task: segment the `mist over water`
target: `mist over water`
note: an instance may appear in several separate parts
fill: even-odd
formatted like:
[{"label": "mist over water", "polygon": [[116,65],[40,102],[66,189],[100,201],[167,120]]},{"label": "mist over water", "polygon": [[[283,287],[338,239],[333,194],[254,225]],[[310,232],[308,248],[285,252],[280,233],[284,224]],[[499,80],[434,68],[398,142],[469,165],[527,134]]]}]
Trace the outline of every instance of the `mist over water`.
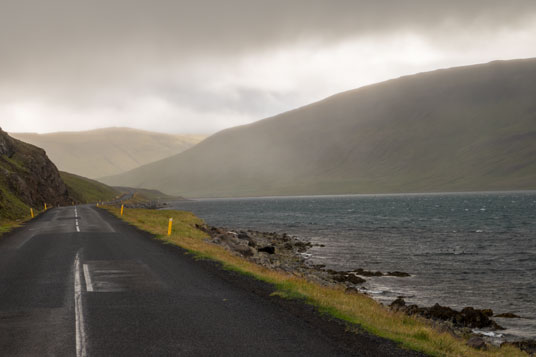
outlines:
[{"label": "mist over water", "polygon": [[468,306],[493,309],[495,313],[514,312],[526,319],[495,319],[499,324],[507,328],[504,335],[536,338],[536,192],[494,193],[322,196],[300,197],[283,197],[201,200],[175,203],[174,208],[192,211],[211,225],[240,229],[286,232],[324,246],[311,249],[313,262],[338,270],[350,270],[360,268],[385,272],[397,270],[413,274],[410,278],[377,277],[367,279],[365,286],[374,297],[383,302],[389,302],[398,296],[404,296],[408,302],[423,305],[438,303],[458,309]]}]

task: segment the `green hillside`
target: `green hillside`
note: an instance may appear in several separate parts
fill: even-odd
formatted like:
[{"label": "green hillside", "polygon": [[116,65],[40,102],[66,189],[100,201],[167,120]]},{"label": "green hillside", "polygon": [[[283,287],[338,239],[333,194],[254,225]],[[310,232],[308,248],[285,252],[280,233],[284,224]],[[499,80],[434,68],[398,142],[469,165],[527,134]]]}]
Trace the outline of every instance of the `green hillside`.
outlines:
[{"label": "green hillside", "polygon": [[30,208],[33,208],[35,213],[43,209],[45,203],[50,207],[70,203],[70,197],[67,188],[61,179],[56,167],[48,158],[43,150],[12,138],[0,129],[0,233],[19,222],[30,217]]},{"label": "green hillside", "polygon": [[536,189],[536,59],[505,61],[441,70],[399,78],[335,95],[319,102],[248,125],[222,131],[183,153],[105,180],[108,184],[152,188],[187,197],[204,197],[317,194],[506,190]]},{"label": "green hillside", "polygon": [[119,187],[115,187],[113,188],[122,194],[130,194],[134,195],[140,199],[146,201],[168,201],[185,200],[182,197],[165,194],[157,190],[147,189],[141,188]]},{"label": "green hillside", "polygon": [[205,137],[198,135],[170,135],[125,128],[109,128],[89,131],[77,132],[66,132],[46,134],[10,133],[13,137],[45,149],[51,160],[57,165],[60,170],[91,178],[96,178],[118,174],[161,159],[180,153],[201,141]]},{"label": "green hillside", "polygon": [[75,202],[87,203],[112,200],[118,197],[121,193],[113,188],[96,181],[72,174],[64,172],[60,172],[61,177],[67,186],[70,195]]}]

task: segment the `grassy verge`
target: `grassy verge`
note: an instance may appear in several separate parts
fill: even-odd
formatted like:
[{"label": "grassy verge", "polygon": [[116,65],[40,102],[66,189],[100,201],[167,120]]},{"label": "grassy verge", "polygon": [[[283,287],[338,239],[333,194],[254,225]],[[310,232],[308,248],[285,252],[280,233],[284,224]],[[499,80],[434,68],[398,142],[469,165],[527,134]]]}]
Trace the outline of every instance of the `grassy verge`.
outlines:
[{"label": "grassy verge", "polygon": [[[465,340],[456,338],[449,334],[438,332],[425,320],[390,311],[369,297],[359,294],[346,294],[343,288],[331,288],[310,282],[301,277],[267,269],[232,254],[219,246],[205,242],[206,234],[195,228],[195,224],[200,224],[204,222],[190,212],[166,210],[126,209],[123,217],[120,217],[120,209],[113,207],[105,208],[116,216],[143,230],[153,233],[160,239],[167,243],[176,245],[186,249],[200,258],[211,259],[222,263],[225,268],[243,273],[274,285],[274,294],[287,298],[299,298],[323,311],[335,317],[359,326],[376,335],[396,341],[403,347],[423,352],[435,356],[474,356],[478,357],[499,356],[529,356],[523,352],[511,346],[481,351],[466,346]],[[173,218],[173,234],[167,237],[167,226],[169,218]]]},{"label": "grassy verge", "polygon": [[[24,223],[32,219],[30,215],[28,215],[24,217],[16,220],[4,219],[0,218],[0,238],[5,234],[20,226]],[[34,211],[35,217],[36,217],[43,212],[36,211]]]},{"label": "grassy verge", "polygon": [[0,222],[0,237],[4,234],[19,226],[20,224],[20,223],[12,221],[4,220],[1,221]]}]

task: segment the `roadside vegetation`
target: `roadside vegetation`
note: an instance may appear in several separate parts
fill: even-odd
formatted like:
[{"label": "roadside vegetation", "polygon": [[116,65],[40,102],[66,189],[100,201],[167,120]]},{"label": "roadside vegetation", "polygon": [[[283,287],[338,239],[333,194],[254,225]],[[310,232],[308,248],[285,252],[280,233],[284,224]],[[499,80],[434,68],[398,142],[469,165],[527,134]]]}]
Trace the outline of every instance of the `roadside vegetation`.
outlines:
[{"label": "roadside vegetation", "polygon": [[[457,338],[446,332],[440,332],[433,328],[430,322],[416,317],[410,317],[401,313],[392,312],[372,299],[362,294],[346,294],[343,288],[331,288],[308,281],[301,277],[265,268],[233,254],[218,246],[206,242],[207,234],[196,228],[196,224],[204,224],[202,220],[189,212],[169,210],[126,209],[122,218],[118,207],[105,207],[109,212],[135,226],[151,233],[164,242],[182,247],[200,259],[210,259],[220,262],[224,268],[245,274],[274,285],[274,294],[286,298],[297,298],[317,307],[320,311],[360,327],[373,334],[396,341],[403,347],[423,352],[433,356],[473,356],[477,357],[500,356],[527,356],[527,354],[512,346],[505,346],[482,351],[468,347],[465,340]],[[173,219],[173,230],[171,236],[167,235],[169,217]],[[356,327],[355,332],[360,333]]]}]

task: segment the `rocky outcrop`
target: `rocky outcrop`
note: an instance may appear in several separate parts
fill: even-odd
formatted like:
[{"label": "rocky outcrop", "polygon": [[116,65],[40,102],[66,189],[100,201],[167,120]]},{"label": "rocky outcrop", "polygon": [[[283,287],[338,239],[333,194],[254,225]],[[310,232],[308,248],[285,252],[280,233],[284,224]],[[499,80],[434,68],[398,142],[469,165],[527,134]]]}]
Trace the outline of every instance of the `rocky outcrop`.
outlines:
[{"label": "rocky outcrop", "polygon": [[0,207],[0,216],[4,216],[8,214],[9,206],[6,202],[8,194],[12,200],[17,200],[31,207],[43,207],[44,203],[55,206],[56,205],[67,204],[71,202],[67,188],[60,176],[56,167],[48,158],[44,150],[12,138],[6,133],[0,129],[0,188],[5,192],[1,198],[4,208]]},{"label": "rocky outcrop", "polygon": [[463,327],[480,329],[485,328],[496,330],[504,329],[489,317],[493,315],[493,311],[489,309],[475,309],[472,307],[466,307],[460,311],[455,310],[451,308],[437,304],[431,307],[420,307],[416,305],[407,305],[403,298],[400,297],[391,303],[390,308],[396,311],[401,311],[409,315],[416,315],[433,320],[447,321],[453,324],[454,327],[463,328]]},{"label": "rocky outcrop", "polygon": [[307,257],[306,252],[313,244],[301,241],[294,237],[284,234],[279,234],[274,232],[242,231],[237,231],[221,228],[197,225],[197,227],[210,235],[210,242],[222,246],[229,251],[241,256],[245,257],[249,260],[269,268],[281,270],[288,272],[298,272],[305,273],[309,271],[319,271],[306,263]]},{"label": "rocky outcrop", "polygon": [[284,233],[249,231],[238,231],[222,228],[198,225],[197,227],[210,235],[210,242],[221,246],[233,253],[265,267],[283,271],[302,276],[308,279],[328,286],[339,285],[344,285],[349,293],[359,291],[355,288],[366,282],[365,277],[394,276],[409,276],[409,274],[401,272],[392,273],[372,272],[359,268],[352,271],[338,271],[330,269],[326,269],[325,265],[315,265],[308,259],[310,255],[306,252],[315,245]]},{"label": "rocky outcrop", "polygon": [[4,132],[3,132],[0,127],[0,156],[4,156],[4,155],[10,158],[12,157],[15,151],[14,139],[10,137]]}]

